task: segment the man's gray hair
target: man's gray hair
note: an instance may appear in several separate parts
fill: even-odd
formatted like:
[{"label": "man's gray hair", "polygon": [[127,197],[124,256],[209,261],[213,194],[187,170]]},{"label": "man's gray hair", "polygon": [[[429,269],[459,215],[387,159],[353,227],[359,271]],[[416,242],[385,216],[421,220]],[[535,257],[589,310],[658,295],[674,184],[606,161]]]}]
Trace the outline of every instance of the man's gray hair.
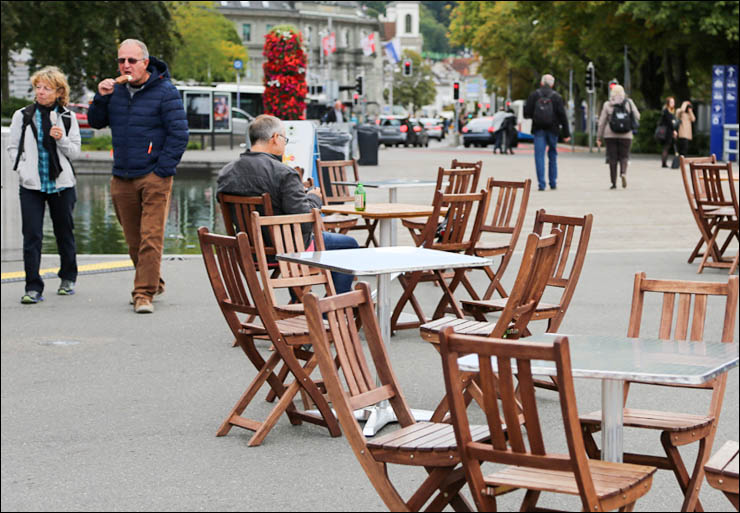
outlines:
[{"label": "man's gray hair", "polygon": [[546,74],[542,76],[541,81],[541,85],[543,86],[547,86],[552,88],[555,82],[555,78],[550,74]]},{"label": "man's gray hair", "polygon": [[266,114],[261,114],[249,125],[249,134],[250,142],[253,146],[258,141],[266,142],[270,140],[275,133],[279,133],[282,128],[282,123],[280,119],[274,116]]},{"label": "man's gray hair", "polygon": [[125,45],[130,44],[134,44],[138,46],[141,50],[143,59],[149,59],[149,54],[147,46],[141,41],[136,39],[125,39],[119,46],[119,50]]}]

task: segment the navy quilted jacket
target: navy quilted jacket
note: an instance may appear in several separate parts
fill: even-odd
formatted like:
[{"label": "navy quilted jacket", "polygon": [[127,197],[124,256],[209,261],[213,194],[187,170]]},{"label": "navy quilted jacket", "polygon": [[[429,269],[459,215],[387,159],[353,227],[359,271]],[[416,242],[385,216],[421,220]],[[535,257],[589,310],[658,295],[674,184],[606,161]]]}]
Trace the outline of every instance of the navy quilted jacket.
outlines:
[{"label": "navy quilted jacket", "polygon": [[179,93],[170,80],[167,64],[151,56],[148,69],[151,75],[142,88],[131,97],[127,85],[115,85],[114,92],[109,95],[96,94],[88,112],[88,120],[91,126],[98,129],[111,126],[114,157],[113,174],[123,178],[135,178],[154,172],[159,176],[164,177],[175,175],[177,166],[187,146],[189,135],[185,110]]}]

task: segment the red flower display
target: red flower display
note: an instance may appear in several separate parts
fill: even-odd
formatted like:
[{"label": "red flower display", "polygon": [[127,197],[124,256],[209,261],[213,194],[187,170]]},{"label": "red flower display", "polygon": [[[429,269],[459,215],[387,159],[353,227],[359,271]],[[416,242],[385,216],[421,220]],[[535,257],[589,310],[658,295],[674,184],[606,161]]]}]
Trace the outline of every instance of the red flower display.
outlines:
[{"label": "red flower display", "polygon": [[306,82],[306,57],[303,47],[302,35],[292,27],[276,27],[265,36],[265,44],[263,50],[265,61],[263,65],[265,90],[263,96],[264,112],[285,120],[294,120],[305,119],[305,113],[306,107],[305,100],[308,90]]}]

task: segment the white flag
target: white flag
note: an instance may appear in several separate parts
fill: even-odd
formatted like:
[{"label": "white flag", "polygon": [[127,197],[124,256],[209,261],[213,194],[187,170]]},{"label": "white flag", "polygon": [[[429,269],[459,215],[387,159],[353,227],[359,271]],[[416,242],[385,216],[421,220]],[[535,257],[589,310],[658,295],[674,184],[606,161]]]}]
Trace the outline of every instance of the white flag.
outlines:
[{"label": "white flag", "polygon": [[363,51],[364,56],[370,56],[375,53],[376,48],[375,43],[374,33],[370,33],[369,35],[362,39],[361,44]]}]

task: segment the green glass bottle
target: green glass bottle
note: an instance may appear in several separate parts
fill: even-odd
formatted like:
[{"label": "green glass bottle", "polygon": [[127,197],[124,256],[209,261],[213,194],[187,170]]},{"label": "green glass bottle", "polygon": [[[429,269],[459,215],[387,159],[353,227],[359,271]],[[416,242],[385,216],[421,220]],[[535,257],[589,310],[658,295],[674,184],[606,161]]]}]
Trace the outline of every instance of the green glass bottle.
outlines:
[{"label": "green glass bottle", "polygon": [[366,193],[364,188],[362,184],[358,183],[354,193],[355,209],[357,211],[364,211],[366,207]]}]

